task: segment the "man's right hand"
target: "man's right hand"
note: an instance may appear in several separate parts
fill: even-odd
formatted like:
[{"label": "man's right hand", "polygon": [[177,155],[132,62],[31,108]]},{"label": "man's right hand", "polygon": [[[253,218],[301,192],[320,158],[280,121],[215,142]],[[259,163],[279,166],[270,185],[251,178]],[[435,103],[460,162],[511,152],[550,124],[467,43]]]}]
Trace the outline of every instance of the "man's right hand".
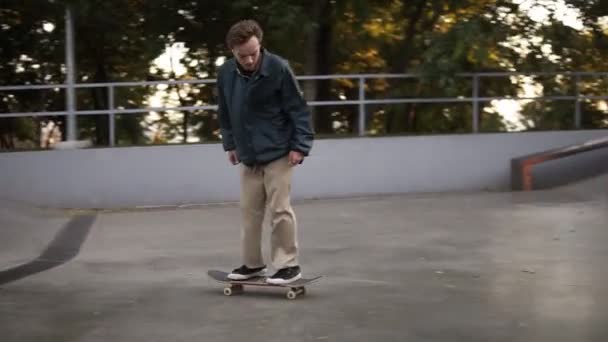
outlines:
[{"label": "man's right hand", "polygon": [[237,154],[235,150],[229,150],[231,151],[227,151],[228,157],[229,160],[231,164],[236,165],[241,162],[240,161],[238,158]]}]

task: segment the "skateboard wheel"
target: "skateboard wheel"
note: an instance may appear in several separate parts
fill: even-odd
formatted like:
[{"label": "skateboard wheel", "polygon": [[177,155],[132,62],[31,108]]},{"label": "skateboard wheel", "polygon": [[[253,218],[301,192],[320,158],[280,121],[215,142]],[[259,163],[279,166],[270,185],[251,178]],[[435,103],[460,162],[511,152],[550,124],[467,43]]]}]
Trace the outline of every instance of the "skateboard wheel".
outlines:
[{"label": "skateboard wheel", "polygon": [[300,287],[296,288],[292,288],[288,293],[287,291],[287,298],[290,299],[295,299],[297,296],[302,295],[306,293],[306,291],[304,287]]},{"label": "skateboard wheel", "polygon": [[227,296],[229,296],[243,293],[243,286],[239,284],[232,284],[228,287],[224,288],[224,294]]}]

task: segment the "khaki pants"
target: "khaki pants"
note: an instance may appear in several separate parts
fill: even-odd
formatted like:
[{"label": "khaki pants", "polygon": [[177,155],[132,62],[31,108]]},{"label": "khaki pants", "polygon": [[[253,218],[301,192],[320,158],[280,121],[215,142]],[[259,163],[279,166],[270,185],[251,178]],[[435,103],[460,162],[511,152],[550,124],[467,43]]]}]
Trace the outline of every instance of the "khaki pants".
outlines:
[{"label": "khaki pants", "polygon": [[287,156],[265,165],[253,167],[241,166],[241,193],[240,204],[243,218],[242,239],[242,252],[244,264],[251,268],[264,266],[261,248],[262,229],[266,210],[268,210],[271,227],[271,261],[274,268],[278,269],[298,265],[297,223],[295,215],[290,203],[290,192],[293,167],[289,165]]}]

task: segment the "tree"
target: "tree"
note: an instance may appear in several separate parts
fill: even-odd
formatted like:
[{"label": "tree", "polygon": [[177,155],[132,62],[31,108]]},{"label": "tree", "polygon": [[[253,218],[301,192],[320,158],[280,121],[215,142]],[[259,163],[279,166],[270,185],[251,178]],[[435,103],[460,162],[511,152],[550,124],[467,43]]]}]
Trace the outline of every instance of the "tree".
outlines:
[{"label": "tree", "polygon": [[[469,97],[473,94],[472,77],[461,74],[488,71],[535,71],[604,70],[607,65],[607,5],[601,1],[563,0],[553,2],[501,0],[369,0],[320,1],[288,0],[183,1],[99,0],[46,0],[33,3],[12,0],[0,10],[0,84],[25,84],[64,83],[64,10],[67,3],[75,9],[77,82],[95,82],[213,78],[220,63],[232,55],[225,47],[224,37],[231,25],[240,19],[253,18],[260,22],[265,31],[264,46],[288,59],[296,74],[373,73],[414,73],[421,78],[368,80],[365,85],[365,98],[410,97]],[[444,104],[411,103],[400,105],[368,105],[368,134],[417,134],[471,131],[471,103]],[[118,144],[147,143],[146,136],[154,143],[205,141],[218,141],[219,133],[216,111],[186,111],[146,115],[117,115],[116,120]],[[521,95],[524,82],[532,81],[544,95],[573,95],[577,90],[584,95],[601,95],[606,82],[595,77],[550,76],[479,78],[479,96]],[[153,101],[170,106],[191,106],[215,104],[214,85],[204,84],[161,87],[116,87],[116,106],[124,108],[151,106]],[[566,129],[574,126],[574,103],[527,101],[521,114],[527,129]],[[65,91],[2,92],[1,109],[6,112],[64,110]],[[37,147],[40,128],[50,121],[62,125],[63,117],[0,119],[0,146],[14,149],[19,143]],[[357,112],[356,106],[313,107],[316,134],[349,134],[356,132]],[[308,100],[358,99],[357,80],[341,79],[332,81],[302,82]],[[80,137],[93,139],[96,145],[108,144],[108,116],[79,116]],[[605,101],[581,101],[583,128],[606,127],[608,106]],[[78,109],[108,110],[108,87],[82,89],[78,91]],[[480,103],[480,126],[481,131],[506,131],[510,128],[491,103]],[[174,65],[183,65],[183,70],[157,67],[155,59],[176,44],[183,44],[183,56],[174,56]],[[579,17],[580,24],[565,23],[560,16],[564,4]],[[539,22],[529,15],[531,6],[547,6],[547,19]]]},{"label": "tree", "polygon": [[[61,74],[60,63],[63,53],[59,42],[61,38],[49,17],[57,16],[59,11],[56,6],[46,1],[36,2],[4,1],[0,13],[0,85],[31,84],[41,84],[62,79]],[[62,108],[60,91],[5,91],[0,93],[0,112],[5,113],[11,112],[52,111]],[[12,149],[21,147],[32,148],[36,145],[40,128],[46,121],[54,118],[0,118],[0,149]]]}]

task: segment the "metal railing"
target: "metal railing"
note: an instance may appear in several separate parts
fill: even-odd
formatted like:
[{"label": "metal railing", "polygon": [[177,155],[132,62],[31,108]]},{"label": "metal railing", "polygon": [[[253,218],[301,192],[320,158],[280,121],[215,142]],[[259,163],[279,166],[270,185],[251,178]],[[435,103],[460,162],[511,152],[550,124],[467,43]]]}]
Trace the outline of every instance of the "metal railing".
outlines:
[{"label": "metal railing", "polygon": [[[349,79],[357,80],[358,98],[350,100],[318,101],[308,101],[308,106],[335,106],[358,105],[358,136],[366,136],[366,105],[381,104],[432,103],[470,103],[472,107],[472,125],[471,130],[474,134],[479,132],[480,110],[479,103],[497,100],[564,100],[575,101],[574,122],[575,128],[581,128],[582,115],[581,110],[581,101],[586,100],[608,100],[608,95],[592,96],[581,94],[580,89],[581,76],[607,76],[608,72],[536,72],[532,73],[516,72],[488,72],[484,73],[464,73],[456,76],[471,79],[472,96],[407,98],[367,99],[365,89],[366,81],[372,79],[386,79],[421,78],[413,74],[342,74],[296,76],[298,81]],[[131,82],[89,83],[37,85],[0,86],[0,92],[7,91],[60,89],[107,88],[107,96],[108,108],[97,110],[51,111],[0,113],[0,118],[23,117],[95,115],[106,114],[109,119],[109,146],[115,146],[115,114],[127,114],[144,113],[158,111],[180,111],[217,110],[217,105],[163,107],[121,108],[115,106],[115,89],[119,87],[132,87],[162,85],[189,84],[214,84],[216,79],[200,79],[198,80],[174,80]],[[546,96],[480,96],[480,79],[490,77],[531,76],[556,76],[558,75],[574,77],[574,95]]]}]

